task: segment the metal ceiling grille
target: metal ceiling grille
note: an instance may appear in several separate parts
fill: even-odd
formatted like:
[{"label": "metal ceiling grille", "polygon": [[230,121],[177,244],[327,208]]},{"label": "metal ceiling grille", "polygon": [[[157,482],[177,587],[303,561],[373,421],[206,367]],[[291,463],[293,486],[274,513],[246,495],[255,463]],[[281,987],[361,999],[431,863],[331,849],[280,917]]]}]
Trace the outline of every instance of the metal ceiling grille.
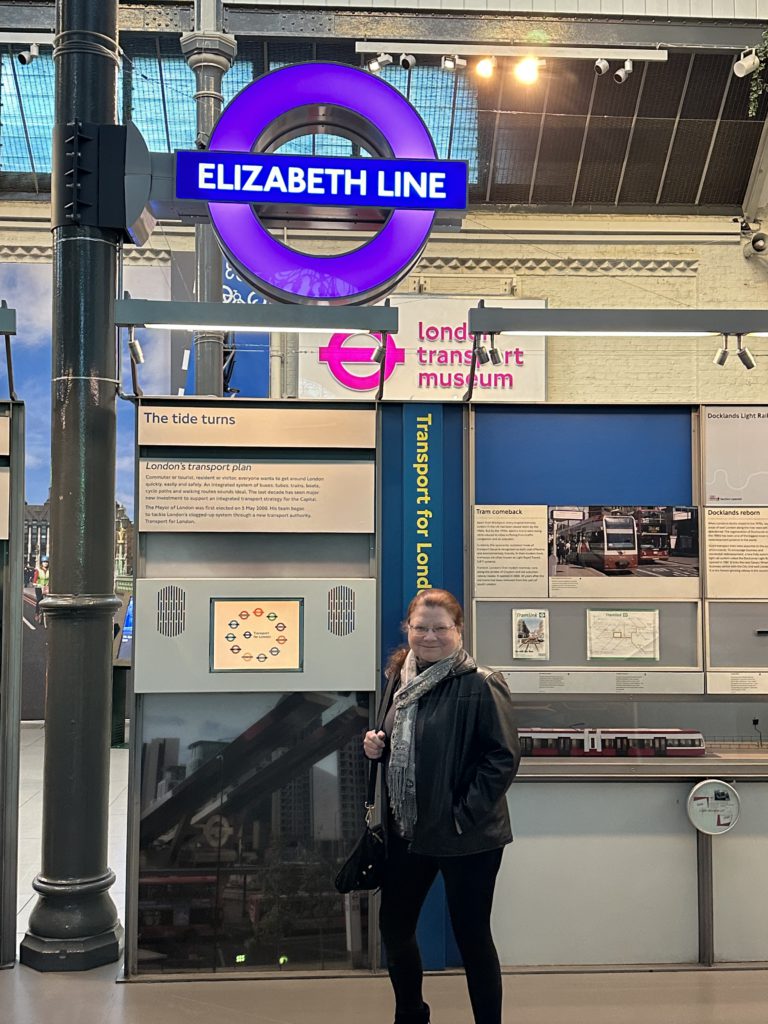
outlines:
[{"label": "metal ceiling grille", "polygon": [[[411,73],[394,64],[383,69],[382,77],[409,98],[425,120],[441,156],[468,161],[472,205],[555,207],[576,209],[740,208],[768,108],[768,92],[762,97],[756,118],[748,118],[749,80],[734,78],[729,55],[677,52],[663,63],[638,64],[626,84],[617,86],[611,73],[596,79],[590,60],[549,60],[535,86],[523,86],[513,77],[511,60],[500,59],[493,79],[480,81],[469,70],[456,75],[441,70],[438,58],[421,58]],[[133,119],[154,151],[193,147],[195,132],[194,77],[182,56],[175,36],[129,37],[119,89],[122,120]],[[17,66],[8,47],[0,65],[0,171],[44,175],[50,173],[50,140],[53,117],[53,67],[49,53],[25,67]],[[359,65],[352,40],[240,39],[238,59],[223,81],[226,102],[263,71],[302,60],[329,60]],[[351,144],[337,137],[304,137],[289,144],[292,152],[334,155],[351,152]]]}]

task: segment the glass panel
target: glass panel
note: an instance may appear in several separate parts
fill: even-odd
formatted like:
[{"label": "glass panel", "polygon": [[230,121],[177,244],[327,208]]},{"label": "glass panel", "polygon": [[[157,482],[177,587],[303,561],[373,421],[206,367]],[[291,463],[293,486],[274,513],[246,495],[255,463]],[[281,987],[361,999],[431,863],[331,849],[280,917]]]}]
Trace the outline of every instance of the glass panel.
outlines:
[{"label": "glass panel", "polygon": [[367,773],[360,740],[368,721],[369,694],[312,692],[308,693],[153,695],[143,698],[139,895],[138,908],[138,962],[140,971],[317,969],[363,967],[367,964],[368,896],[342,897],[334,889],[334,877],[362,831]]}]

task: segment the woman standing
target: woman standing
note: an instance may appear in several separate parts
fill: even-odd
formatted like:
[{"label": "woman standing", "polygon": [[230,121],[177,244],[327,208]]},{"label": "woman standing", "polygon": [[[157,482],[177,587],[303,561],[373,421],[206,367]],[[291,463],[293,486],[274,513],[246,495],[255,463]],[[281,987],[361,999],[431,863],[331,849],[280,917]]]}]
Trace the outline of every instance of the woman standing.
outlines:
[{"label": "woman standing", "polygon": [[491,901],[504,847],[512,838],[505,794],[519,766],[519,747],[508,686],[499,674],[478,666],[462,646],[463,612],[457,599],[445,590],[421,590],[410,603],[404,624],[409,643],[394,653],[387,668],[386,714],[382,731],[367,731],[364,740],[365,755],[372,759],[384,758],[385,800],[388,835],[388,855],[381,895],[380,926],[396,1003],[395,1024],[428,1024],[429,1008],[422,998],[422,966],[415,933],[421,907],[438,870],[443,874],[450,917],[464,964],[475,1024],[501,1024],[502,987],[499,962],[490,929]]}]

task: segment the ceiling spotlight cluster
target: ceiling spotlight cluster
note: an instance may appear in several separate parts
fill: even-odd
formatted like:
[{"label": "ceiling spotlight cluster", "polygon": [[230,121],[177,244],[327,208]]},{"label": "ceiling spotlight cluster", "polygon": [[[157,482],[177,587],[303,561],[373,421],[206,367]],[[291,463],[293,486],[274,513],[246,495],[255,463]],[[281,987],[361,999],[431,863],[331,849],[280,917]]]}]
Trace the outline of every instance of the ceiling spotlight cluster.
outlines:
[{"label": "ceiling spotlight cluster", "polygon": [[[613,76],[614,80],[617,84],[622,84],[627,81],[634,69],[633,59],[627,59],[623,62],[623,66],[619,68],[615,71]],[[608,60],[604,58],[598,58],[595,62],[594,67],[594,71],[597,76],[602,76],[606,74],[610,71],[610,64]]]},{"label": "ceiling spotlight cluster", "polygon": [[[737,344],[736,353],[739,359],[747,370],[751,370],[756,367],[757,361],[751,352],[743,343],[743,337],[740,333],[735,335]],[[729,356],[729,335],[722,334],[723,343],[716,351],[713,361],[714,365],[724,366]]]},{"label": "ceiling spotlight cluster", "polygon": [[[372,73],[378,73],[386,66],[393,64],[393,57],[390,53],[382,52],[366,61],[365,66],[366,70]],[[402,69],[410,71],[417,65],[417,59],[413,54],[401,53],[397,61]]]}]

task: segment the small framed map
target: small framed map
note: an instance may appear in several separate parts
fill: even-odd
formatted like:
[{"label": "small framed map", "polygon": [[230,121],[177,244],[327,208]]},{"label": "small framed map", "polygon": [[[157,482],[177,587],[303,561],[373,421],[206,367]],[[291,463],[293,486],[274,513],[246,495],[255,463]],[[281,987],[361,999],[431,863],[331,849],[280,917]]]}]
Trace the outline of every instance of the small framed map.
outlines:
[{"label": "small framed map", "polygon": [[256,598],[211,598],[211,613],[210,672],[303,671],[303,598]]},{"label": "small framed map", "polygon": [[610,660],[659,661],[659,609],[633,609],[587,609],[587,656],[589,660]]}]

